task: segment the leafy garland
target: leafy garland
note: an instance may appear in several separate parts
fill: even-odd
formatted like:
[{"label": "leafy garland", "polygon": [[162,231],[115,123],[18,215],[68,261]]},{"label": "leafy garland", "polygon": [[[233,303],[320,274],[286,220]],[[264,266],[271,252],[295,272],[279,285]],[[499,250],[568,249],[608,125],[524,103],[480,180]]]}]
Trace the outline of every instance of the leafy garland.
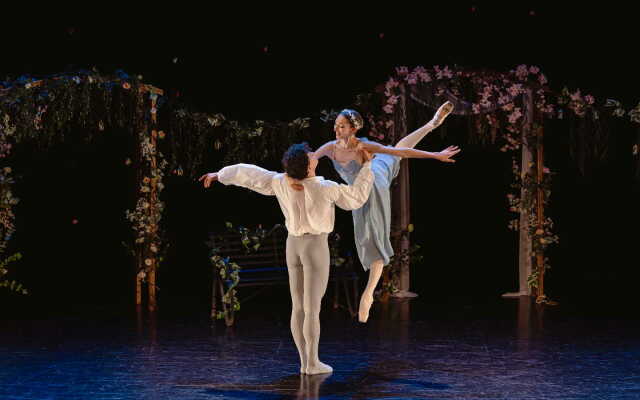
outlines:
[{"label": "leafy garland", "polygon": [[[0,171],[0,257],[2,257],[15,230],[13,207],[20,201],[13,194],[11,188],[14,182],[11,176],[12,168],[5,163],[15,145],[27,141],[31,142],[42,148],[64,139],[65,134],[73,127],[80,127],[85,133],[85,140],[90,140],[107,127],[126,127],[130,117],[127,105],[131,104],[130,98],[138,92],[131,89],[133,85],[137,85],[141,77],[130,77],[119,70],[115,76],[101,76],[95,71],[82,70],[76,73],[55,75],[40,79],[27,76],[20,77],[14,81],[0,81],[0,162],[4,165]],[[22,258],[19,252],[0,261],[0,285],[21,293],[26,294],[26,289],[16,282],[3,278],[8,272],[7,265]]]}]

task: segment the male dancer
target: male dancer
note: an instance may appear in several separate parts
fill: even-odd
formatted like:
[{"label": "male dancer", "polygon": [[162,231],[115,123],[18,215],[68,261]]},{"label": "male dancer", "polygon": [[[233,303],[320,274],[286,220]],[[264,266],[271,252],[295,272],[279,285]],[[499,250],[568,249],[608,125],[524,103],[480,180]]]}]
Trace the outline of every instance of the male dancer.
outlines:
[{"label": "male dancer", "polygon": [[282,161],[286,173],[269,171],[250,164],[238,164],[225,167],[218,172],[205,174],[199,180],[204,182],[204,188],[217,180],[226,185],[241,186],[265,195],[275,195],[283,212],[288,235],[286,246],[286,257],[292,302],[291,327],[292,335],[300,356],[301,373],[310,375],[332,373],[332,367],[321,362],[318,357],[318,346],[320,331],[319,314],[329,275],[329,261],[328,234],[334,229],[335,205],[346,210],[358,209],[367,201],[373,184],[373,174],[371,170],[372,155],[365,150],[361,150],[364,164],[352,185],[339,184],[314,174],[318,162],[307,143],[293,144],[285,153]]}]

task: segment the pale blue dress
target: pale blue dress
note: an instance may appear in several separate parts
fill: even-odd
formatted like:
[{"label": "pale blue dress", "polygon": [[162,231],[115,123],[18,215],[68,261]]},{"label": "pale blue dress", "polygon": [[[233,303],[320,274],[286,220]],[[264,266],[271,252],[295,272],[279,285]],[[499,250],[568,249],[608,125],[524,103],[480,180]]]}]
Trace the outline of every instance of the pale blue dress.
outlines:
[{"label": "pale blue dress", "polygon": [[[352,211],[354,226],[354,234],[358,255],[364,269],[368,270],[373,261],[383,260],[385,266],[389,264],[389,260],[394,254],[390,239],[391,211],[390,186],[392,181],[399,173],[401,157],[384,154],[375,154],[371,167],[374,174],[374,182],[370,196],[366,203],[360,208]],[[353,159],[344,166],[332,159],[333,164],[335,169],[344,181],[352,185],[361,168],[361,164]]]}]

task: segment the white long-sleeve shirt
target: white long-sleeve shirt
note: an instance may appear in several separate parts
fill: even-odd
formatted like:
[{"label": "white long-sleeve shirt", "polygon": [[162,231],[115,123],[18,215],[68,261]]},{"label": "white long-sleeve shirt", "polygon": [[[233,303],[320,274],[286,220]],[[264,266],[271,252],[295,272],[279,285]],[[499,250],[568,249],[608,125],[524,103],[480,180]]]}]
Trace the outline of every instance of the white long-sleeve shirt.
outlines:
[{"label": "white long-sleeve shirt", "polygon": [[241,186],[265,195],[275,195],[279,203],[285,218],[285,225],[290,235],[300,236],[306,233],[312,234],[329,233],[333,231],[335,218],[335,205],[346,210],[352,210],[362,207],[369,197],[374,180],[370,162],[365,162],[362,167],[356,179],[352,185],[339,184],[319,176],[307,178],[299,182],[304,186],[304,190],[300,191],[294,190],[288,182],[286,174],[266,170],[257,166],[248,164],[237,164],[223,168],[218,173],[218,179],[222,184]]}]

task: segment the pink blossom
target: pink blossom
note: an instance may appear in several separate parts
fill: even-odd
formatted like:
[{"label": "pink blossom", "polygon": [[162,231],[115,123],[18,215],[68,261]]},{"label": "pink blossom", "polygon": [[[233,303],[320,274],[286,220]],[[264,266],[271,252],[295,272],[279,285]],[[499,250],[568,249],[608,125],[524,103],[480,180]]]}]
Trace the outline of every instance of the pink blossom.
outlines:
[{"label": "pink blossom", "polygon": [[520,84],[515,84],[513,85],[507,89],[509,93],[513,96],[517,96],[522,90],[522,85]]},{"label": "pink blossom", "polygon": [[396,73],[401,76],[404,75],[408,74],[408,68],[406,66],[402,66],[400,67],[396,67]]},{"label": "pink blossom", "polygon": [[426,69],[422,66],[416,66],[412,72],[414,74],[426,73]]},{"label": "pink blossom", "polygon": [[454,77],[453,76],[453,72],[448,68],[450,67],[446,66],[441,70],[439,66],[435,66],[434,69],[435,70],[437,79],[450,78]]},{"label": "pink blossom", "polygon": [[504,95],[500,95],[498,100],[498,104],[502,105],[508,102],[510,98],[509,97],[509,96]]},{"label": "pink blossom", "polygon": [[511,124],[514,124],[522,115],[522,114],[519,107],[516,107],[513,111],[509,116],[508,119]]},{"label": "pink blossom", "polygon": [[543,85],[547,83],[548,82],[547,79],[544,74],[540,74],[538,78],[539,82]]},{"label": "pink blossom", "polygon": [[478,104],[473,104],[472,107],[472,112],[475,114],[479,114],[480,112],[480,105]]},{"label": "pink blossom", "polygon": [[383,107],[384,112],[388,114],[392,114],[393,112],[393,105],[389,104],[388,104]]},{"label": "pink blossom", "polygon": [[418,84],[417,83],[417,75],[414,73],[410,73],[412,74],[407,75],[406,82],[412,85]]},{"label": "pink blossom", "polygon": [[389,128],[394,125],[394,121],[392,120],[387,120],[385,123],[385,127],[388,128]]},{"label": "pink blossom", "polygon": [[422,82],[428,82],[432,81],[432,79],[430,75],[426,72],[420,72],[422,73],[418,73],[418,75]]},{"label": "pink blossom", "polygon": [[395,80],[395,79],[391,77],[386,83],[385,86],[386,89],[389,90],[395,87],[399,86],[399,82]]},{"label": "pink blossom", "polygon": [[539,68],[535,66],[531,66],[529,69],[529,72],[532,74],[537,74],[540,70]]},{"label": "pink blossom", "polygon": [[550,172],[549,168],[545,167],[543,169],[543,173],[545,174],[549,174]]},{"label": "pink blossom", "polygon": [[594,104],[595,100],[593,96],[591,95],[586,95],[584,98],[585,101],[589,104]]},{"label": "pink blossom", "polygon": [[514,104],[513,103],[509,103],[502,106],[502,109],[505,111],[510,111],[514,108]]},{"label": "pink blossom", "polygon": [[581,101],[582,99],[582,97],[579,89],[574,93],[570,95],[570,96],[573,101]]},{"label": "pink blossom", "polygon": [[399,97],[400,96],[392,95],[394,96],[390,96],[387,100],[387,103],[393,105],[397,104]]},{"label": "pink blossom", "polygon": [[526,65],[523,64],[518,66],[515,72],[516,76],[520,79],[522,79],[526,78],[529,73],[529,70]]}]

